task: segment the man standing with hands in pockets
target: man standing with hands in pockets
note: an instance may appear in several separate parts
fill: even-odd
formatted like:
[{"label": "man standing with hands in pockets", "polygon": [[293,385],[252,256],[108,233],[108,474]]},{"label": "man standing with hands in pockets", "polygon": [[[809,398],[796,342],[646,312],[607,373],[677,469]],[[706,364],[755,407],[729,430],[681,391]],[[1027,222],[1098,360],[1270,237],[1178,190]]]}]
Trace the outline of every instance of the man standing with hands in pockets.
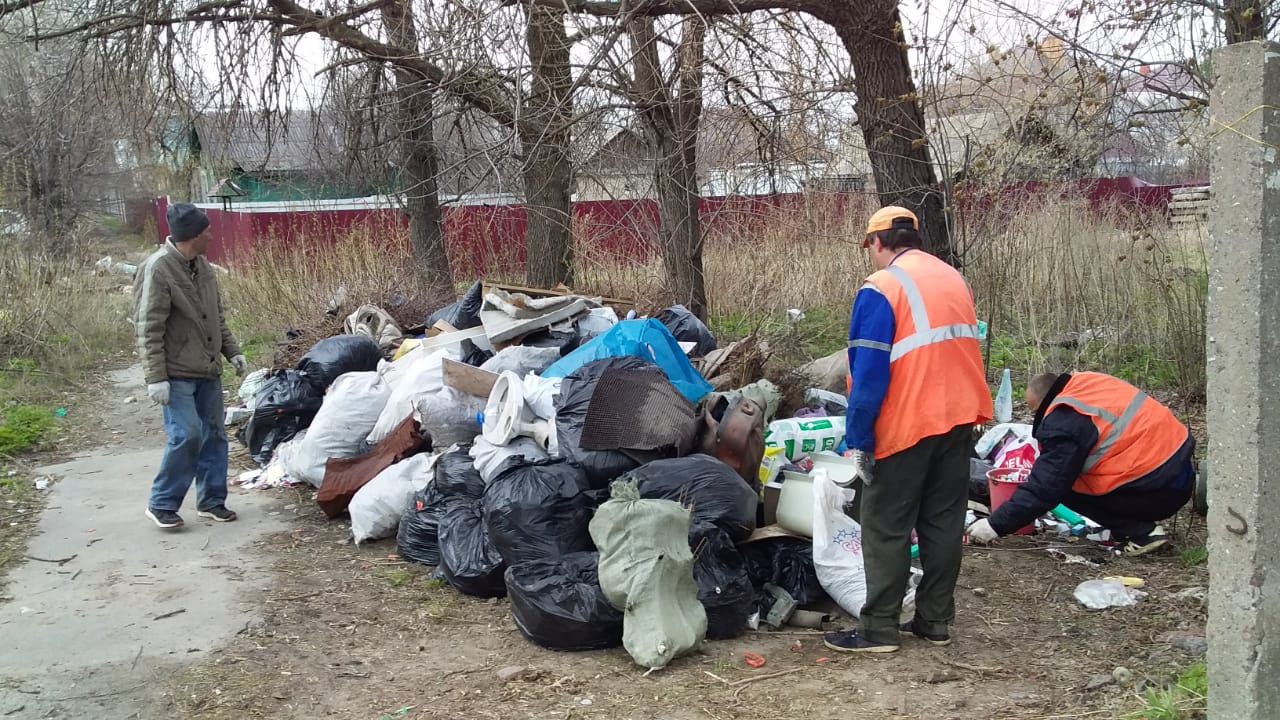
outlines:
[{"label": "man standing with hands in pockets", "polygon": [[241,377],[248,371],[248,363],[226,324],[215,272],[205,256],[211,240],[208,215],[190,203],[176,203],[166,210],[170,233],[166,243],[140,266],[135,277],[135,332],[149,397],[163,408],[164,426],[168,439],[161,465],[154,480],[146,514],[159,528],[179,529],[185,521],[177,514],[194,478],[197,488],[197,515],[221,522],[234,521],[238,516],[226,507],[228,455],[221,381],[223,356],[230,361]]}]

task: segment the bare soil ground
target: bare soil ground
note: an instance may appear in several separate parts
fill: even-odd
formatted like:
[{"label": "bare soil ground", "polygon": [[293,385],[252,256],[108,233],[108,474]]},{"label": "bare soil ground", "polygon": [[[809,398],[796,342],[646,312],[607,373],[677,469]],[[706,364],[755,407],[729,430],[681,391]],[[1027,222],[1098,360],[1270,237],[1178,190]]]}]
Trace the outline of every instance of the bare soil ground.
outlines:
[{"label": "bare soil ground", "polygon": [[[1169,645],[1175,635],[1203,636],[1206,608],[1193,589],[1208,587],[1204,567],[1186,567],[1176,550],[1143,559],[1109,558],[1090,545],[1031,538],[1005,539],[997,548],[968,548],[959,588],[956,644],[942,650],[908,639],[896,655],[839,657],[823,647],[818,633],[750,633],[735,641],[708,642],[702,651],[646,678],[622,650],[575,654],[554,653],[532,645],[515,630],[506,601],[470,599],[433,580],[428,569],[400,562],[392,540],[358,547],[346,544],[347,524],[326,521],[303,490],[278,491],[293,529],[264,544],[274,556],[275,585],[261,606],[262,619],[205,662],[178,674],[166,692],[173,709],[193,718],[341,717],[346,718],[653,718],[690,719],[850,717],[1052,719],[1121,717],[1139,706],[1142,688],[1166,685],[1195,658]],[[1134,607],[1091,613],[1072,598],[1073,589],[1082,580],[1113,575],[1142,577],[1150,596]],[[1202,545],[1203,523],[1184,515],[1174,526],[1181,545]],[[1044,551],[1055,545],[1106,563],[1100,570],[1056,560]],[[1121,666],[1131,671],[1129,680],[1086,691],[1087,683]],[[742,660],[745,650],[766,656],[767,666],[753,670]],[[528,668],[519,678],[504,683],[497,671],[513,666]]]}]

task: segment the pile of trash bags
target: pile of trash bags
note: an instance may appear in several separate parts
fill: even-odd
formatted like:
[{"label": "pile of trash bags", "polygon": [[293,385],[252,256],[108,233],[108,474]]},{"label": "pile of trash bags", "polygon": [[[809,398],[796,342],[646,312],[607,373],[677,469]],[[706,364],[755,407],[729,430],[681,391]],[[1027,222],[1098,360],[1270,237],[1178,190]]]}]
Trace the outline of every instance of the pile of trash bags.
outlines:
[{"label": "pile of trash bags", "polygon": [[659,667],[711,640],[736,637],[769,616],[780,592],[802,605],[824,601],[808,538],[754,537],[763,522],[761,466],[769,417],[778,407],[777,391],[767,384],[716,394],[694,359],[720,350],[706,325],[681,305],[652,318],[619,319],[614,310],[582,296],[531,297],[474,284],[461,299],[402,332],[377,307],[361,306],[346,325],[352,333],[321,340],[294,367],[256,375],[245,402],[247,419],[238,436],[270,479],[317,487],[317,503],[330,518],[349,514],[355,543],[394,538],[400,557],[430,567],[456,591],[481,598],[508,597],[515,626],[530,641],[552,650],[577,651],[623,646],[644,667]]}]

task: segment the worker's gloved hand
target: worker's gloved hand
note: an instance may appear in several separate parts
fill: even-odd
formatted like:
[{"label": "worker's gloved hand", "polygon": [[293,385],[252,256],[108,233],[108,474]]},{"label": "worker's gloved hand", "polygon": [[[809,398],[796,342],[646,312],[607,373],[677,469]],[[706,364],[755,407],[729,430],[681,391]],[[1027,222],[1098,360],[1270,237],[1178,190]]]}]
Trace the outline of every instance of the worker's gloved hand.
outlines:
[{"label": "worker's gloved hand", "polygon": [[147,384],[147,394],[152,401],[160,405],[168,405],[170,400],[170,385],[168,381],[164,381],[157,383]]},{"label": "worker's gloved hand", "polygon": [[249,372],[249,363],[243,354],[240,354],[233,357],[230,361],[234,368],[238,376],[244,377]]},{"label": "worker's gloved hand", "polygon": [[874,469],[874,455],[869,452],[858,450],[854,450],[853,455],[856,471],[856,477],[860,478],[864,485],[871,485],[873,481]]},{"label": "worker's gloved hand", "polygon": [[998,533],[993,529],[988,519],[983,518],[970,525],[966,532],[972,542],[984,545],[988,544],[995,540],[999,537]]}]

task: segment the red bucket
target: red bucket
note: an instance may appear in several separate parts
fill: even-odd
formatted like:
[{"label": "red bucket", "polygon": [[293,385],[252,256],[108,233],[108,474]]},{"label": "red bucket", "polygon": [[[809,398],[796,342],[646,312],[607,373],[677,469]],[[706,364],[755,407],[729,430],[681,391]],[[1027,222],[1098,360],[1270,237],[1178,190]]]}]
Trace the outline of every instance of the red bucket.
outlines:
[{"label": "red bucket", "polygon": [[[1009,500],[1020,485],[1025,482],[1030,473],[1026,470],[1014,468],[996,468],[987,473],[988,482],[991,499],[990,509],[994,513],[996,509]],[[1029,535],[1034,533],[1034,522],[1014,532],[1019,535]]]}]

